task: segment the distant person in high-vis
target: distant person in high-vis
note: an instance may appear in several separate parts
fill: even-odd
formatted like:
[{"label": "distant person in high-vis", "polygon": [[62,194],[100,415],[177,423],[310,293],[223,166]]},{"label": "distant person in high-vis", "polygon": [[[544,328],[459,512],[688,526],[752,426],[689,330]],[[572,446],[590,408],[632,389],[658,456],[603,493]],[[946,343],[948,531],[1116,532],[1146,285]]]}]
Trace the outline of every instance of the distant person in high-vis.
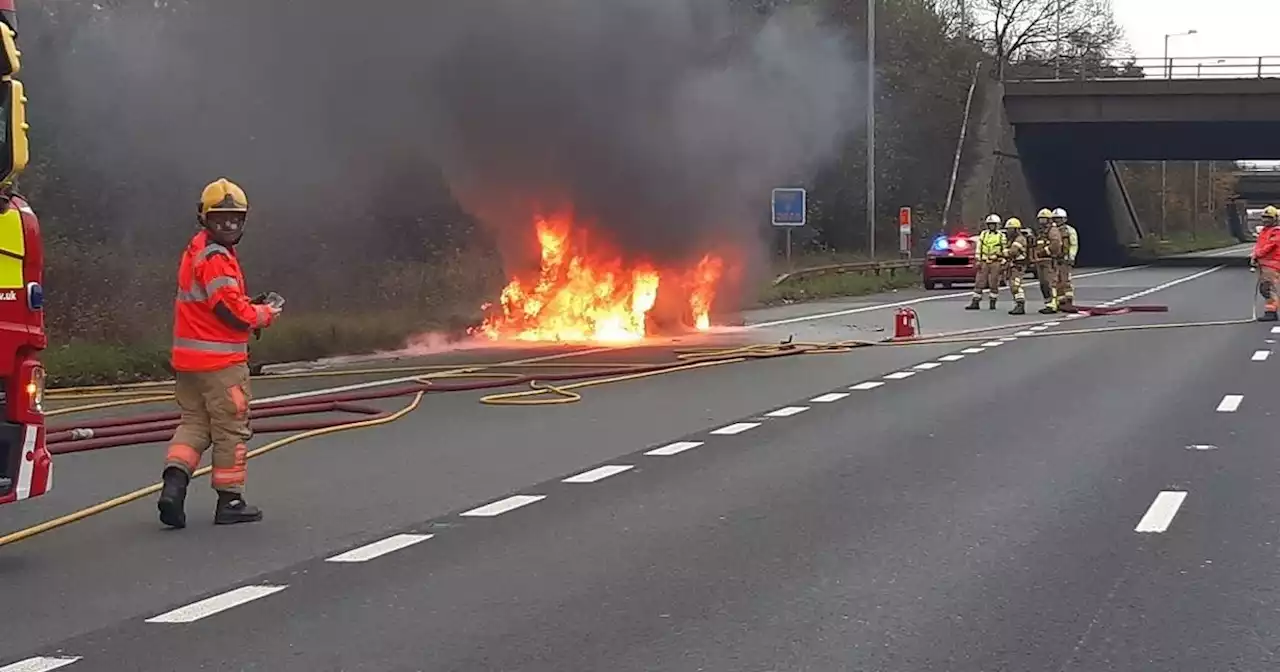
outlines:
[{"label": "distant person in high-vis", "polygon": [[169,444],[163,475],[163,486],[158,503],[161,523],[181,529],[186,523],[184,507],[187,486],[205,451],[212,446],[212,485],[218,497],[214,520],[218,525],[262,520],[262,512],[243,498],[246,474],[247,444],[252,435],[249,424],[250,378],[248,363],[249,334],[272,324],[284,301],[272,293],[271,300],[249,299],[235,247],[242,237],[248,211],[247,197],[240,187],[224,178],[210,183],[202,192],[198,208],[199,231],[184,250],[178,272],[171,365],[175,371],[175,396],[181,411],[181,422]]},{"label": "distant person in high-vis", "polygon": [[1280,210],[1273,206],[1267,206],[1263,211],[1261,218],[1263,228],[1258,236],[1250,258],[1250,264],[1253,269],[1261,268],[1259,291],[1265,301],[1264,314],[1257,320],[1268,322],[1278,320],[1277,312],[1280,307],[1278,296],[1280,292]]},{"label": "distant person in high-vis", "polygon": [[1075,265],[1079,247],[1078,234],[1076,230],[1068,221],[1068,214],[1064,208],[1056,208],[1052,214],[1051,224],[1059,229],[1063,239],[1063,254],[1057,258],[1055,266],[1055,280],[1054,285],[1057,307],[1060,311],[1072,313],[1076,312],[1074,305],[1074,288],[1072,278],[1072,271]]},{"label": "distant person in high-vis", "polygon": [[1005,235],[999,228],[1002,220],[998,214],[990,214],[986,220],[986,227],[977,238],[977,267],[974,287],[971,302],[965,309],[970,310],[980,310],[980,300],[987,295],[989,299],[989,309],[996,309],[1000,286],[1006,242]]}]

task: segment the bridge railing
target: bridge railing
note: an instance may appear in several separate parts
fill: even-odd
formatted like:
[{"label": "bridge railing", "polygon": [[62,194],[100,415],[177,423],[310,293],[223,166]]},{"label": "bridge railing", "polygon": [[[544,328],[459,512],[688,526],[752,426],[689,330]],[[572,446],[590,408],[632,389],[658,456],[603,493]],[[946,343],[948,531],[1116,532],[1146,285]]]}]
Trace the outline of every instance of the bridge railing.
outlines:
[{"label": "bridge railing", "polygon": [[1102,63],[1081,63],[1065,60],[1056,67],[1051,63],[1031,67],[1016,63],[1009,68],[1005,81],[1073,81],[1111,79],[1130,80],[1179,79],[1280,79],[1280,56],[1254,56],[1216,57],[1196,56],[1192,57],[1169,57],[1116,58]]}]

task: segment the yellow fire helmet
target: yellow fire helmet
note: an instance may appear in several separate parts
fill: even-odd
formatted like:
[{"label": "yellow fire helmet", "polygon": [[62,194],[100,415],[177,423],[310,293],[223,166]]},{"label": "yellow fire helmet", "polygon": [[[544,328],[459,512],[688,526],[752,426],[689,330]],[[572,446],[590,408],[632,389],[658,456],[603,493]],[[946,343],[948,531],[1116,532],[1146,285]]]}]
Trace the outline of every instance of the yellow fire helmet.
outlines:
[{"label": "yellow fire helmet", "polygon": [[1037,214],[1037,219],[1042,220],[1047,220],[1052,218],[1053,214],[1051,210],[1047,208],[1042,208]]},{"label": "yellow fire helmet", "polygon": [[1022,229],[1022,223],[1019,218],[1014,217],[1009,219],[1004,226],[1008,229]]},{"label": "yellow fire helmet", "polygon": [[249,206],[245,193],[239,186],[225,178],[220,178],[205,187],[202,192],[199,204],[199,215],[202,220],[208,212],[234,212],[247,213]]},{"label": "yellow fire helmet", "polygon": [[1280,209],[1278,209],[1274,206],[1267,206],[1263,211],[1261,217],[1265,219],[1275,220],[1280,217]]}]

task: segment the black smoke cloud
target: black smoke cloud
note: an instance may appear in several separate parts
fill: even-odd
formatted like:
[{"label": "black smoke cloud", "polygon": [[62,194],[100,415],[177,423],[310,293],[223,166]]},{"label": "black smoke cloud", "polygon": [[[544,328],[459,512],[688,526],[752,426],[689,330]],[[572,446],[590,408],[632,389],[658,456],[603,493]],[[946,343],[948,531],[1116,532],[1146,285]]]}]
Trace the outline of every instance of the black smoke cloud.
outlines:
[{"label": "black smoke cloud", "polygon": [[106,194],[87,216],[138,242],[174,229],[173,242],[188,234],[198,187],[223,174],[244,183],[258,214],[249,241],[267,241],[273,270],[313,268],[297,243],[304,238],[347,255],[393,254],[414,243],[386,232],[387,221],[440,207],[430,185],[442,176],[458,203],[504,241],[527,245],[535,212],[567,205],[627,253],[685,262],[714,244],[755,245],[767,210],[769,188],[809,177],[861,117],[855,66],[841,37],[804,6],[786,7],[766,19],[717,0],[423,0],[415,2],[327,0],[119,0],[99,5],[73,0],[37,4],[19,0],[34,124],[57,133],[46,149],[74,159],[77,177]]}]

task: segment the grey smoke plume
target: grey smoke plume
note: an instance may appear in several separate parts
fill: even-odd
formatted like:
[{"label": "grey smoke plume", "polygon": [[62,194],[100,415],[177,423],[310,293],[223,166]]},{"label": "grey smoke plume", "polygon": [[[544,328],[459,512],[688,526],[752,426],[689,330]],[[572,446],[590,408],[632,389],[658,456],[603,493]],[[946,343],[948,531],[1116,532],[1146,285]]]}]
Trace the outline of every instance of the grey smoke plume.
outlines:
[{"label": "grey smoke plume", "polygon": [[42,19],[34,2],[22,6],[36,124],[56,126],[62,153],[75,157],[81,178],[112,194],[91,216],[129,230],[141,242],[190,222],[196,189],[215,176],[228,175],[245,184],[262,223],[249,240],[276,242],[270,268],[308,270],[313,260],[294,254],[302,237],[349,255],[398,254],[414,242],[387,230],[388,222],[434,209],[447,195],[431,193],[437,167],[463,209],[480,220],[508,247],[525,252],[537,210],[568,206],[625,253],[687,264],[713,245],[757,246],[772,187],[808,178],[860,119],[856,68],[841,37],[801,3],[779,10],[763,23],[752,12],[732,11],[729,0],[418,0],[414,2],[327,0],[118,0],[99,10],[86,0],[51,3]]},{"label": "grey smoke plume", "polygon": [[781,9],[760,27],[746,31],[745,16],[731,12],[729,3],[704,0],[488,0],[451,4],[431,30],[438,50],[428,73],[432,149],[463,206],[503,232],[528,235],[533,210],[568,206],[628,253],[686,262],[709,246],[731,241],[740,246],[755,246],[771,188],[802,179],[836,151],[842,136],[857,121],[856,72],[839,35],[821,27],[817,16],[805,5]]}]

